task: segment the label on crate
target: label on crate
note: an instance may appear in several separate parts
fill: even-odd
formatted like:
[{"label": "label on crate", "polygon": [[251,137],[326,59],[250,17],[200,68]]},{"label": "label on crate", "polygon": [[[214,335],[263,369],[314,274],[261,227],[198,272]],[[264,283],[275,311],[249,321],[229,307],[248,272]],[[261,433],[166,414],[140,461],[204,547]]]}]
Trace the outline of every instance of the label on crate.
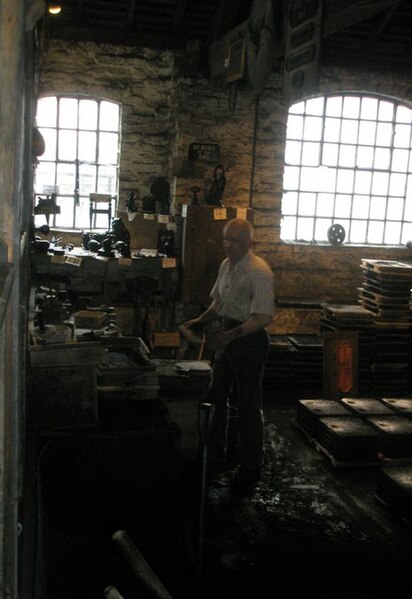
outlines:
[{"label": "label on crate", "polygon": [[158,222],[161,223],[168,223],[169,221],[169,215],[161,214],[159,214],[158,217]]},{"label": "label on crate", "polygon": [[80,267],[83,261],[83,258],[78,256],[68,255],[66,256],[65,257],[65,263],[75,266]]},{"label": "label on crate", "polygon": [[247,208],[242,207],[238,207],[236,210],[236,218],[246,220],[247,218]]},{"label": "label on crate", "polygon": [[130,258],[124,257],[120,257],[118,260],[119,265],[124,266],[131,266],[132,264],[132,259]]},{"label": "label on crate", "polygon": [[214,220],[226,220],[227,216],[227,213],[226,208],[217,208],[213,210],[213,216]]},{"label": "label on crate", "polygon": [[169,257],[165,257],[163,258],[162,259],[162,268],[175,268],[176,266],[176,258]]},{"label": "label on crate", "polygon": [[180,336],[179,332],[153,332],[153,343],[155,347],[179,347],[180,343]]}]

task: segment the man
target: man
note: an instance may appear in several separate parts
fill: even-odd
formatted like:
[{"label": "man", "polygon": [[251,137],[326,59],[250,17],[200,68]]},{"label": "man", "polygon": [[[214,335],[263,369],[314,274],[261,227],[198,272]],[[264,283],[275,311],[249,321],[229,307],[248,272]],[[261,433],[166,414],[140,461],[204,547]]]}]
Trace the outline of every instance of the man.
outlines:
[{"label": "man", "polygon": [[235,478],[235,484],[246,485],[255,483],[259,478],[264,459],[264,425],[262,405],[262,381],[265,362],[269,347],[269,338],[265,327],[272,321],[274,297],[273,288],[273,273],[265,261],[253,252],[253,227],[247,220],[233,219],[226,224],[223,231],[223,243],[226,256],[220,266],[217,279],[211,291],[212,303],[200,316],[185,323],[188,327],[206,324],[216,319],[220,319],[221,329],[212,342],[212,347],[215,351],[212,375],[207,400],[215,405],[215,409],[210,440],[212,454],[225,460],[229,409],[228,399],[233,385],[237,387],[241,448],[241,466]]}]

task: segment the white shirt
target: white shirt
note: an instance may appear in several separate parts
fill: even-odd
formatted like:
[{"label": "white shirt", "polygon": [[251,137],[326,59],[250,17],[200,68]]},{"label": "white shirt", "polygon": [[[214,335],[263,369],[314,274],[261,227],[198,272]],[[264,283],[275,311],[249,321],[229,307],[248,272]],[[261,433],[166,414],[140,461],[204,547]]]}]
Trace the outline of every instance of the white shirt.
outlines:
[{"label": "white shirt", "polygon": [[264,260],[249,250],[247,254],[231,268],[228,257],[221,263],[217,279],[212,289],[211,294],[212,299],[217,301],[219,316],[244,322],[253,314],[262,314],[272,316],[274,309],[274,275],[270,268]]}]

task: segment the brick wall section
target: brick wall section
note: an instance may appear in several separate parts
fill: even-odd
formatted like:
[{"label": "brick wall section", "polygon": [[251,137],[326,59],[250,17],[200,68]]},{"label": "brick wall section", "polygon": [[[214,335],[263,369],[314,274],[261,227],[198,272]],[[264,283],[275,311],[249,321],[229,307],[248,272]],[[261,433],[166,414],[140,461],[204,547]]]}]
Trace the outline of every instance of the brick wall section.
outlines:
[{"label": "brick wall section", "polygon": [[[61,41],[51,41],[42,59],[40,82],[40,93],[82,92],[121,102],[123,106],[123,132],[120,171],[120,202],[124,203],[127,189],[137,189],[143,195],[148,194],[152,180],[159,176],[167,176],[174,194],[173,210],[178,213],[180,204],[191,202],[191,186],[201,187],[199,198],[203,200],[205,187],[212,180],[214,165],[198,163],[192,170],[182,167],[190,141],[219,143],[221,152],[221,163],[225,167],[227,182],[224,198],[225,205],[252,206],[255,211],[254,218],[258,253],[267,259],[275,272],[279,298],[318,298],[330,301],[356,300],[357,290],[361,280],[360,259],[364,257],[412,261],[412,250],[405,248],[357,248],[283,244],[279,238],[280,226],[284,152],[288,104],[281,95],[278,74],[272,74],[259,99],[244,83],[239,83],[234,110],[230,107],[228,90],[218,83],[200,78],[185,78],[180,75],[176,57],[170,52],[87,43],[73,44]],[[412,82],[400,75],[327,68],[321,71],[320,93],[351,91],[384,94],[412,104]],[[253,175],[253,197],[250,193],[253,161],[254,134],[256,148]],[[257,113],[257,129],[255,133],[256,109]]]}]

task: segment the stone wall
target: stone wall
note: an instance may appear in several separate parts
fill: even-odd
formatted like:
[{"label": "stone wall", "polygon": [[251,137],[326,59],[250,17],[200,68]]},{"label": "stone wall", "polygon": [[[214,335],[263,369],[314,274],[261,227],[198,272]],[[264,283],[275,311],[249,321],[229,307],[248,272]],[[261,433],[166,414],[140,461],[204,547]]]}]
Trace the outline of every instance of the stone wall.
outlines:
[{"label": "stone wall", "polygon": [[[124,205],[127,189],[136,189],[146,195],[154,178],[166,175],[173,191],[172,211],[178,214],[180,205],[191,201],[191,187],[198,186],[200,200],[204,202],[204,191],[213,178],[214,165],[206,163],[186,164],[188,144],[193,141],[218,143],[220,147],[220,160],[226,171],[225,204],[253,208],[258,252],[269,261],[276,275],[278,299],[316,299],[334,302],[355,302],[361,280],[360,261],[363,257],[412,261],[412,250],[405,248],[371,248],[335,247],[306,244],[285,244],[279,240],[286,122],[288,106],[281,94],[278,75],[273,73],[259,98],[242,83],[230,90],[218,82],[182,76],[175,56],[170,52],[86,43],[71,44],[52,40],[41,61],[40,93],[82,92],[121,102],[123,107],[122,136],[122,152],[120,168],[120,204]],[[349,91],[381,94],[412,103],[412,82],[397,75],[328,68],[321,71],[320,93]]]}]

